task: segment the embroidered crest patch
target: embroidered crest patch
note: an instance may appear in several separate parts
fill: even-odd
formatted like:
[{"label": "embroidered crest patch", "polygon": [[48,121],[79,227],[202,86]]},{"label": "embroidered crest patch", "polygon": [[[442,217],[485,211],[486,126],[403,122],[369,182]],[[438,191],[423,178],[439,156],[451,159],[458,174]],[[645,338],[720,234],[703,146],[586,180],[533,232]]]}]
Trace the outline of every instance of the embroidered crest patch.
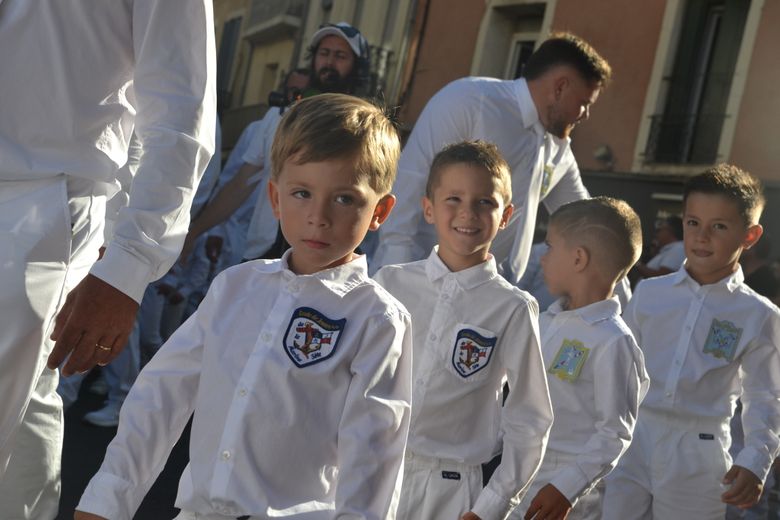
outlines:
[{"label": "embroidered crest patch", "polygon": [[590,349],[585,347],[582,342],[575,340],[564,339],[562,345],[548,370],[549,373],[555,375],[562,380],[573,382],[578,378],[588,356]]},{"label": "embroidered crest patch", "polygon": [[717,358],[722,358],[732,362],[742,333],[742,329],[738,328],[732,323],[726,320],[721,321],[716,319],[713,319],[704,347],[703,352],[710,354]]},{"label": "embroidered crest patch", "polygon": [[468,377],[482,369],[488,364],[494,347],[496,343],[496,337],[489,338],[482,335],[471,329],[462,329],[457,334],[455,344],[453,350],[452,360],[455,370],[464,378]]},{"label": "embroidered crest patch", "polygon": [[543,169],[543,173],[541,186],[540,191],[540,196],[544,197],[549,189],[553,176],[554,171],[554,167],[551,165],[545,165]]},{"label": "embroidered crest patch", "polygon": [[287,354],[297,367],[304,367],[322,361],[332,356],[335,352],[347,319],[333,320],[328,318],[318,311],[307,307],[301,307],[294,311],[289,325],[283,339],[283,345]]}]

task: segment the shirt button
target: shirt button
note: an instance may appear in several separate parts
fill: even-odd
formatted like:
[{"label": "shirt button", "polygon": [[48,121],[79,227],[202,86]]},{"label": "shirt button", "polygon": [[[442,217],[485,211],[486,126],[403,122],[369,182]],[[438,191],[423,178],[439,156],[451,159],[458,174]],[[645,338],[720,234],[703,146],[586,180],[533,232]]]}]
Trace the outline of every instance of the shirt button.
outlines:
[{"label": "shirt button", "polygon": [[241,388],[239,391],[239,395],[243,397],[247,395],[248,392],[247,391],[245,388]]},{"label": "shirt button", "polygon": [[291,293],[296,293],[299,291],[299,287],[297,283],[291,283],[288,287]]},{"label": "shirt button", "polygon": [[261,336],[262,341],[266,342],[266,343],[271,341],[271,334],[266,332],[265,334],[264,332]]},{"label": "shirt button", "polygon": [[669,398],[672,397],[672,393],[671,392],[668,392],[665,394],[667,398],[668,396]]},{"label": "shirt button", "polygon": [[226,461],[230,459],[231,458],[231,454],[229,450],[224,450],[221,454],[221,458]]},{"label": "shirt button", "polygon": [[437,337],[436,334],[432,333],[430,335],[430,340],[432,341],[436,341]]}]

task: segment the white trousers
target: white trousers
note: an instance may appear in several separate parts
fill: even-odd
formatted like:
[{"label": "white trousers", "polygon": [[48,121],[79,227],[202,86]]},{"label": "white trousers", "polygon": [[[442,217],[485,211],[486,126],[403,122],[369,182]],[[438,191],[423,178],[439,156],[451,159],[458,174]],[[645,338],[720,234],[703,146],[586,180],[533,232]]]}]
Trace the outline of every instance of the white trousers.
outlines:
[{"label": "white trousers", "polygon": [[[564,468],[574,463],[575,457],[569,454],[557,453],[547,449],[542,465],[522,501],[513,511],[507,519],[512,520],[522,520],[535,496],[545,486]],[[587,493],[577,500],[566,520],[599,520],[601,516],[601,504],[603,496],[603,482],[600,482]]]},{"label": "white trousers", "polygon": [[91,183],[67,178],[63,175],[54,178],[31,181],[0,181],[0,397],[0,519],[54,519],[58,505],[62,430],[61,401],[56,393],[57,373],[46,368],[46,360],[54,344],[49,339],[55,314],[64,301],[66,295],[87,273],[95,259],[102,241],[102,228],[105,212],[105,197],[92,197]]},{"label": "white trousers", "polygon": [[457,520],[466,512],[470,511],[483,488],[481,465],[475,466],[447,460],[421,456],[407,452],[404,463],[404,474],[398,510],[396,518],[400,520]]},{"label": "white trousers", "polygon": [[606,488],[603,504],[603,520],[655,519],[660,520],[721,520],[725,517],[726,506],[719,497],[729,488],[721,480],[733,462],[728,452],[730,441],[729,422],[704,418],[676,416],[641,408],[631,445],[614,470],[605,480]]}]

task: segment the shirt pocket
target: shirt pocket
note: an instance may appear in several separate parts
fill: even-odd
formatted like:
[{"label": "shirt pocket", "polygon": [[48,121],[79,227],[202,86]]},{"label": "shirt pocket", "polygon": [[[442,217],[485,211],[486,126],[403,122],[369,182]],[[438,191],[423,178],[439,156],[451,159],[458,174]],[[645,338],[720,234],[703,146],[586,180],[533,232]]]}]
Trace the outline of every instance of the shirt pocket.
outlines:
[{"label": "shirt pocket", "polygon": [[466,323],[458,323],[450,333],[445,335],[446,347],[446,366],[450,372],[462,381],[475,382],[481,381],[487,377],[489,373],[488,368],[493,358],[498,340],[496,333],[480,327]]}]

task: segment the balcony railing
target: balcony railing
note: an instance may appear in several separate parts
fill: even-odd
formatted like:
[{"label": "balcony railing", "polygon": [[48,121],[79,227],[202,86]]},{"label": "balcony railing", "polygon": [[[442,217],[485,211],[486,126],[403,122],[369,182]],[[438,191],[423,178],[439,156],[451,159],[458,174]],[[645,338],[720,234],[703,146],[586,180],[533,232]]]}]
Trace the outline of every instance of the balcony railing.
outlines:
[{"label": "balcony railing", "polygon": [[651,116],[651,125],[648,140],[645,151],[645,162],[650,163],[675,164],[713,164],[718,158],[718,147],[721,133],[726,114],[659,114]]}]

